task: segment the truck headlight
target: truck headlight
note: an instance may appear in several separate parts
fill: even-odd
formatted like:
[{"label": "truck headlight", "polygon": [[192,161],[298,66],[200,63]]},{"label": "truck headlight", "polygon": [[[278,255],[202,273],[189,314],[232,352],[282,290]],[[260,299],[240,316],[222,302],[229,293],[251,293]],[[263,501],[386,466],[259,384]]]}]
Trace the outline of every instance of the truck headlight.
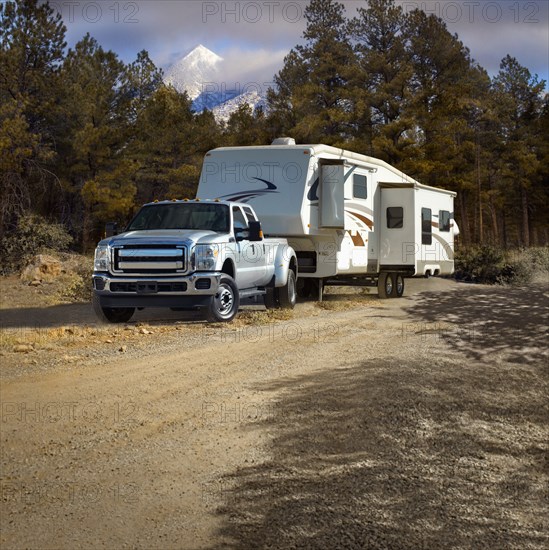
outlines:
[{"label": "truck headlight", "polygon": [[197,245],[194,250],[193,257],[194,255],[194,268],[198,271],[209,271],[214,270],[216,265],[219,252],[217,245]]},{"label": "truck headlight", "polygon": [[110,249],[107,245],[103,245],[97,247],[95,251],[94,264],[94,271],[108,271],[109,267],[110,257]]}]

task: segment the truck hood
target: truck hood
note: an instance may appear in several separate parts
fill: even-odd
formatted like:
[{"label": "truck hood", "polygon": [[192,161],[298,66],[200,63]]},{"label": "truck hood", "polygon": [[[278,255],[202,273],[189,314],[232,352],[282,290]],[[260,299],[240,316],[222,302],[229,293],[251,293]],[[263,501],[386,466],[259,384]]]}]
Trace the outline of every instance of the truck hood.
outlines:
[{"label": "truck hood", "polygon": [[134,245],[162,245],[166,244],[171,245],[182,245],[191,246],[197,244],[209,244],[227,242],[229,236],[212,231],[202,230],[150,230],[148,231],[129,231],[103,240],[98,244],[111,246]]}]

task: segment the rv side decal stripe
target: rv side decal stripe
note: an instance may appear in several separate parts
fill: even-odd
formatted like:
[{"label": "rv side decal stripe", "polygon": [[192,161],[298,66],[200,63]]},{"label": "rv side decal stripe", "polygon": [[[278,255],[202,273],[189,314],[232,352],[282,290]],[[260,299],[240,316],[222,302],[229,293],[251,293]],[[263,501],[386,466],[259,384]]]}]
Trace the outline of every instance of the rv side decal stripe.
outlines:
[{"label": "rv side decal stripe", "polygon": [[366,245],[367,239],[365,242],[362,238],[358,231],[356,235],[352,235],[352,234],[349,230],[348,232],[352,239],[354,246],[359,247],[365,247]]},{"label": "rv side decal stripe", "polygon": [[368,226],[368,227],[371,231],[373,228],[373,221],[367,218],[366,217],[350,211],[346,209],[345,213],[346,212],[352,216],[356,217],[358,219]]},{"label": "rv side decal stripe", "polygon": [[447,254],[448,260],[454,260],[454,252],[450,243],[444,240],[440,235],[434,234],[433,233],[433,238],[439,242],[442,246],[446,254]]}]

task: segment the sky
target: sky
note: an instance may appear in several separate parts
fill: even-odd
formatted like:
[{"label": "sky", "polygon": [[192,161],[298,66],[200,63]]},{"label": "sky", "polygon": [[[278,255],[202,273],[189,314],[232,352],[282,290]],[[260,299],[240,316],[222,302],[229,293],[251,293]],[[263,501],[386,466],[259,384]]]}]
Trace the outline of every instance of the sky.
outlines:
[{"label": "sky", "polygon": [[[49,4],[62,13],[67,29],[67,41],[71,47],[88,31],[104,48],[113,50],[126,62],[132,61],[139,50],[146,49],[157,66],[166,68],[200,43],[225,59],[224,68],[227,89],[237,85],[244,87],[252,83],[265,87],[272,85],[273,76],[282,66],[284,57],[292,47],[299,43],[305,26],[304,9],[308,2],[304,0],[248,0],[231,1],[159,0],[136,1],[114,0],[85,1],[77,0],[54,0]],[[416,8],[438,15],[445,21],[450,31],[457,34],[464,44],[470,49],[472,57],[492,75],[497,73],[501,59],[509,53],[534,74],[538,74],[540,78],[549,81],[549,0],[396,0],[406,12]],[[349,17],[355,15],[357,7],[366,7],[367,0],[342,0]]]}]

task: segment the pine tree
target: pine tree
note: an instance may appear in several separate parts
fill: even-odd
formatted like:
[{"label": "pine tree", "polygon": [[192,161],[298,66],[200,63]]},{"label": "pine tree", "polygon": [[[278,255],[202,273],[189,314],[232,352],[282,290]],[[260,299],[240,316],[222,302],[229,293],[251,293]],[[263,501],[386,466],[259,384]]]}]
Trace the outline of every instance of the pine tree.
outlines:
[{"label": "pine tree", "polygon": [[137,199],[138,205],[154,199],[193,197],[199,173],[196,163],[197,152],[194,132],[195,122],[191,101],[187,95],[178,93],[174,88],[161,85],[147,101],[145,107],[138,117],[135,129],[135,137],[127,154],[138,166],[136,177],[137,189]]},{"label": "pine tree", "polygon": [[124,154],[129,124],[127,103],[122,85],[125,77],[125,67],[114,52],[104,50],[93,37],[88,34],[67,52],[62,68],[63,92],[61,103],[65,114],[63,126],[59,128],[58,151],[63,162],[57,167],[65,192],[64,200],[70,207],[69,221],[75,232],[81,230],[83,249],[93,245],[92,232],[100,227],[98,218],[92,211],[93,205],[82,200],[82,193],[86,182],[94,180],[106,172],[116,169]]},{"label": "pine tree", "polygon": [[294,108],[293,101],[294,91],[305,85],[308,79],[308,72],[305,62],[296,50],[292,49],[284,59],[284,65],[280,72],[273,78],[276,85],[276,89],[269,89],[267,95],[267,100],[269,107],[269,114],[267,123],[273,136],[280,136],[291,135],[298,121],[298,115]]},{"label": "pine tree", "polygon": [[[536,133],[536,128],[543,111],[542,93],[545,87],[545,81],[539,81],[537,75],[532,76],[529,70],[508,54],[500,63],[500,71],[493,81],[493,85],[497,100],[501,137],[506,146],[502,158],[502,178],[507,184],[507,202],[511,205],[510,213],[520,212],[520,229],[519,245],[530,246],[530,238],[531,200],[533,192],[532,186],[541,169],[537,154],[539,142]],[[520,203],[520,208],[513,207]]]},{"label": "pine tree", "polygon": [[417,149],[416,155],[403,161],[400,168],[426,183],[458,191],[458,203],[459,221],[462,232],[462,241],[467,244],[481,228],[479,216],[470,216],[474,212],[467,206],[474,203],[483,191],[479,187],[478,156],[478,138],[474,125],[479,116],[478,108],[490,84],[486,74],[471,58],[469,51],[456,36],[450,33],[441,19],[433,15],[427,16],[422,10],[414,10],[407,17],[407,32],[414,71],[411,84],[412,96],[408,113],[416,123]]},{"label": "pine tree", "polygon": [[234,146],[264,145],[268,139],[265,128],[265,117],[262,109],[259,109],[254,113],[249,105],[246,103],[238,107],[238,108],[229,118],[225,132],[225,145]]},{"label": "pine tree", "polygon": [[357,68],[353,83],[355,117],[357,124],[353,148],[367,152],[373,156],[381,158],[395,165],[406,155],[404,149],[412,144],[410,133],[413,124],[406,111],[411,95],[409,89],[413,70],[407,46],[404,30],[406,18],[402,8],[392,0],[370,0],[367,8],[358,8],[359,15],[350,22],[351,33],[356,42],[355,49],[357,53]]},{"label": "pine tree", "polygon": [[59,68],[65,45],[65,28],[59,16],[46,4],[31,0],[18,0],[14,2],[9,1],[0,6],[0,146],[1,150],[0,181],[2,188],[2,199],[0,209],[0,234],[13,229],[24,210],[29,208],[32,203],[36,210],[43,209],[44,199],[57,181],[51,171],[51,163],[55,156],[55,124],[60,115],[58,108]]},{"label": "pine tree", "polygon": [[162,84],[162,70],[158,69],[150,58],[146,49],[139,52],[135,61],[125,67],[124,75],[122,79],[121,88],[121,92],[127,111],[123,113],[129,122],[135,122],[138,116],[145,106],[147,101],[152,95]]},{"label": "pine tree", "polygon": [[537,152],[539,165],[540,169],[538,175],[535,190],[535,200],[536,208],[533,214],[535,224],[534,226],[537,236],[534,244],[541,245],[549,245],[549,220],[547,214],[549,207],[549,104],[549,94],[545,94],[543,108],[536,125]]},{"label": "pine tree", "polygon": [[[269,99],[272,108],[283,106],[282,115],[278,120],[281,127],[301,142],[322,142],[330,144],[343,144],[351,134],[352,107],[347,87],[351,74],[354,54],[348,40],[347,23],[344,14],[344,6],[334,0],[312,0],[305,10],[307,25],[303,35],[306,44],[296,46],[286,58],[284,69],[274,78],[279,90],[270,94]],[[277,120],[275,115],[272,120],[275,125]]]}]

